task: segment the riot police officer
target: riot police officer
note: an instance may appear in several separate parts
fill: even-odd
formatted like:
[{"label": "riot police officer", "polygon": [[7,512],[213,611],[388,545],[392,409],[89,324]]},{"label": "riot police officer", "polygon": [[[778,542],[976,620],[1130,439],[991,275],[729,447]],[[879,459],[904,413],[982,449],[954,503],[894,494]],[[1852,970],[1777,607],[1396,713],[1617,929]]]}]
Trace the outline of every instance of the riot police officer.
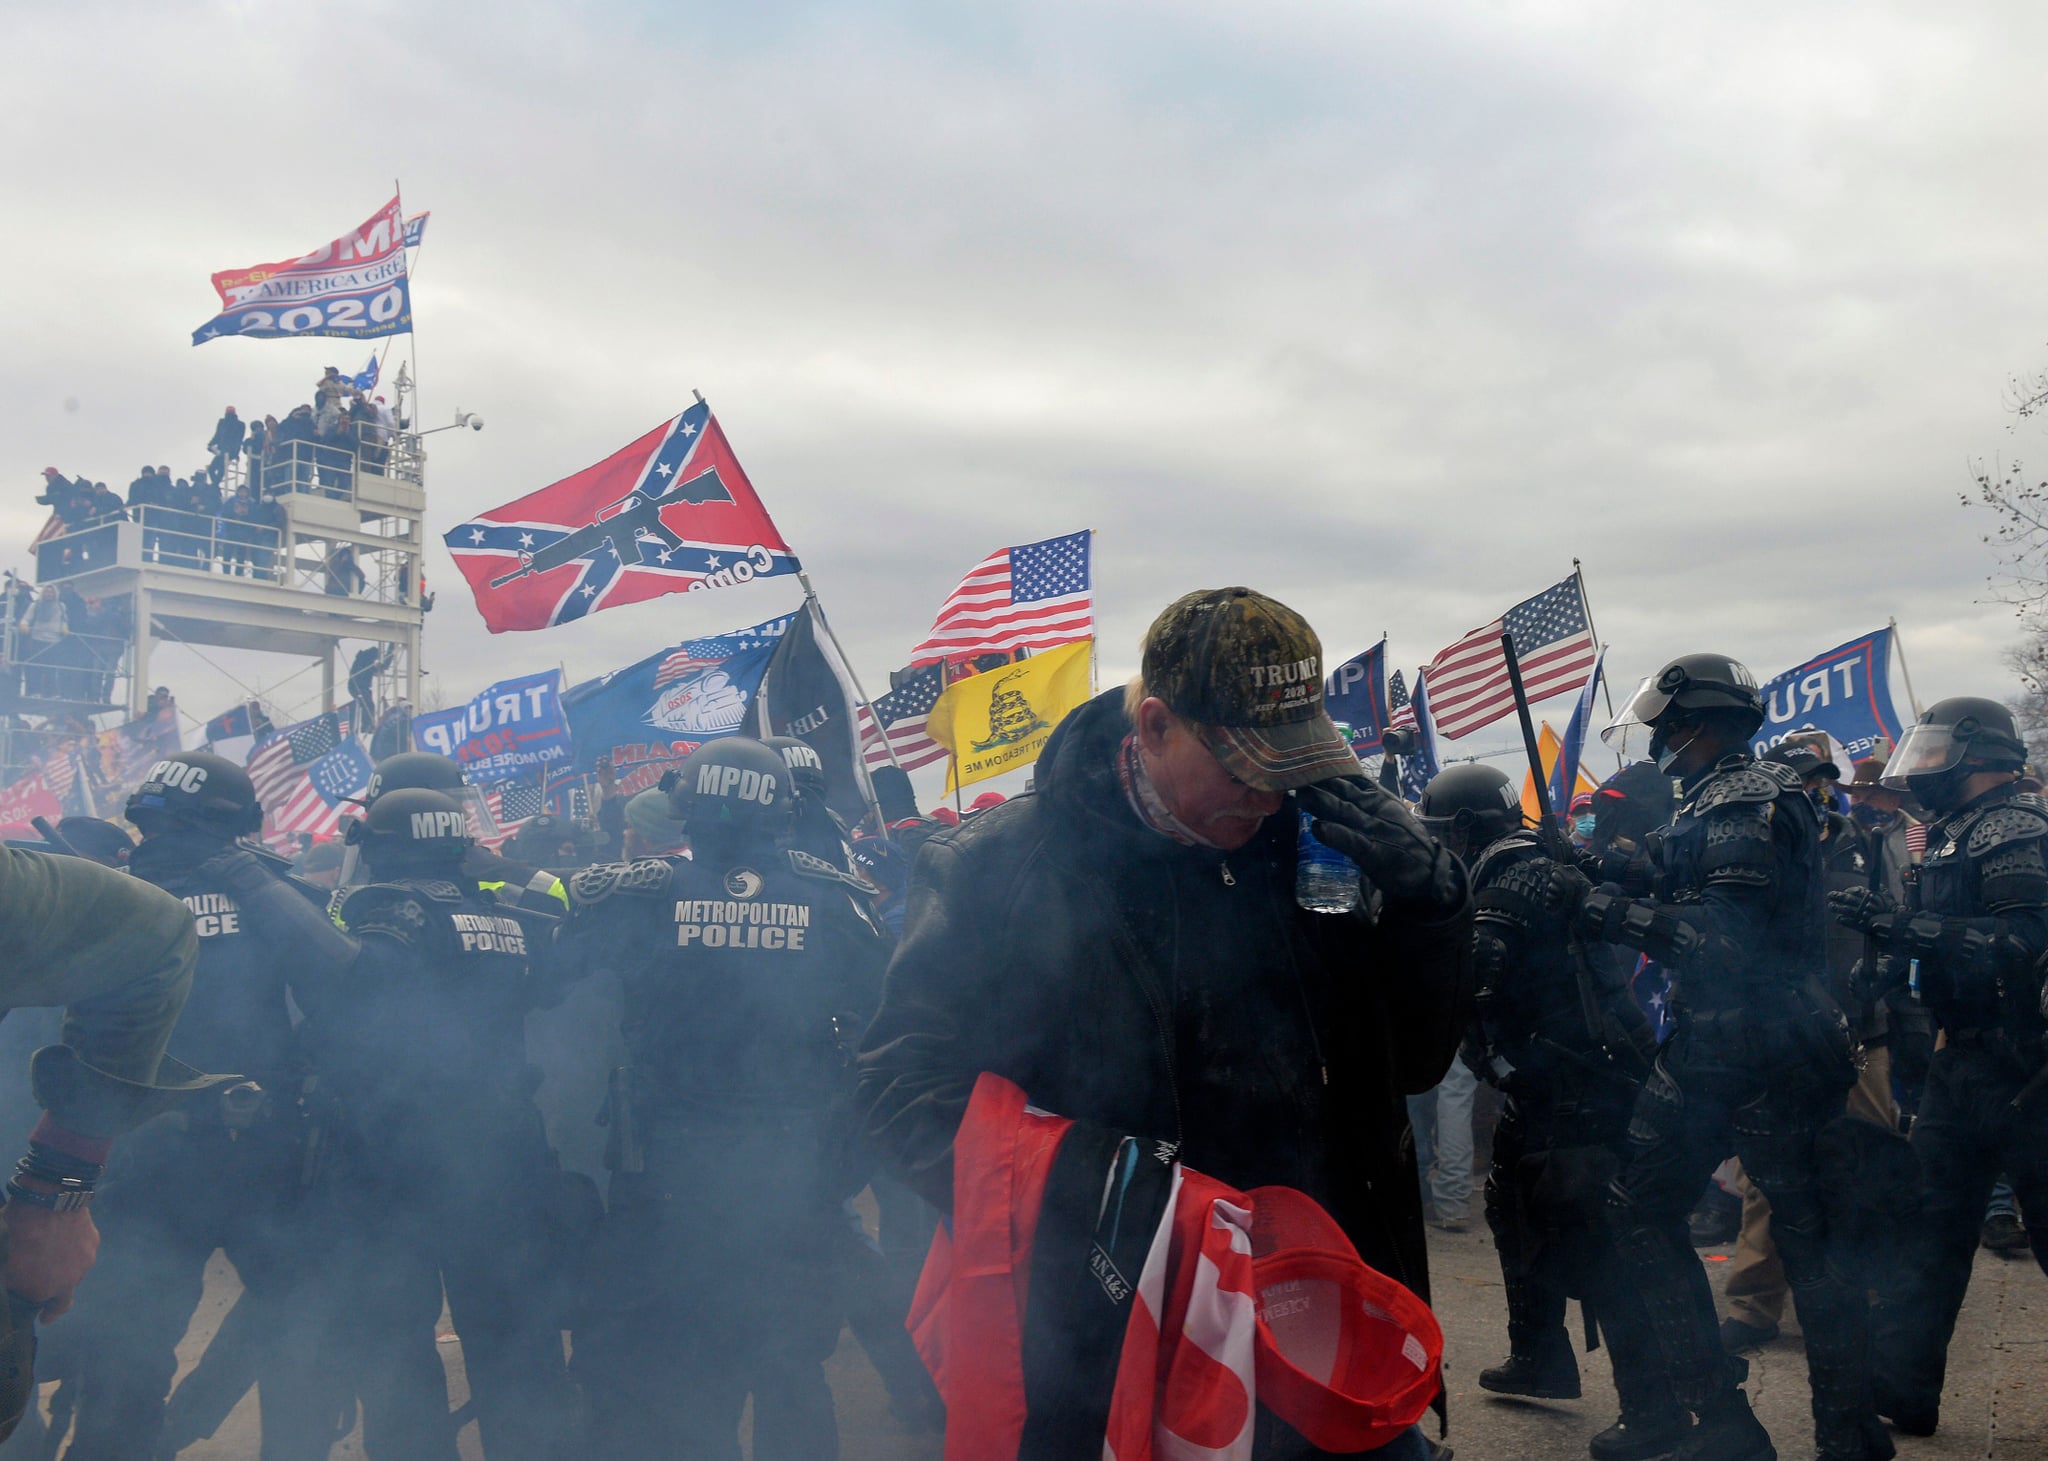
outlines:
[{"label": "riot police officer", "polygon": [[1722,1350],[1710,1289],[1686,1238],[1685,1218],[1714,1167],[1734,1153],[1771,1203],[1774,1234],[1805,1334],[1818,1453],[1826,1461],[1872,1461],[1894,1453],[1871,1402],[1866,1304],[1862,1280],[1846,1274],[1832,1252],[1816,1161],[1816,1137],[1842,1114],[1860,1054],[1825,984],[1825,909],[1819,821],[1795,771],[1756,760],[1748,744],[1765,711],[1752,673],[1726,655],[1690,653],[1646,680],[1604,736],[1612,744],[1646,730],[1651,759],[1682,784],[1679,806],[1657,849],[1655,897],[1636,897],[1614,884],[1591,890],[1575,872],[1556,880],[1582,932],[1647,952],[1673,973],[1676,1026],[1635,1106],[1626,1167],[1610,1192],[1610,1218],[1629,1279],[1642,1294],[1675,1395],[1699,1420],[1679,1455],[1704,1461],[1766,1461],[1777,1454],[1739,1386],[1746,1367]]},{"label": "riot police officer", "polygon": [[849,832],[844,822],[827,801],[826,775],[822,758],[810,744],[793,736],[768,737],[761,742],[779,755],[790,773],[797,800],[791,845],[844,866],[850,866]]},{"label": "riot police officer", "polygon": [[[543,868],[506,857],[474,843],[463,856],[462,873],[481,890],[532,912],[560,917],[567,912],[567,892],[560,879]],[[385,792],[407,789],[428,789],[446,794],[467,807],[481,799],[469,785],[460,764],[452,758],[428,752],[414,751],[392,754],[376,764],[363,800],[366,810]]]},{"label": "riot police officer", "polygon": [[557,1174],[531,1094],[538,1079],[526,1061],[523,1021],[545,979],[550,920],[478,889],[463,873],[472,844],[463,804],[439,791],[382,789],[352,832],[373,881],[343,892],[335,917],[361,951],[343,980],[308,1007],[317,1027],[322,1073],[339,1109],[327,1168],[342,1227],[337,1267],[351,1277],[335,1313],[362,1402],[368,1455],[455,1457],[441,1367],[426,1365],[445,1288],[487,1457],[556,1458],[567,1454],[575,1421],[557,1325],[542,1281],[561,1261],[549,1227]]},{"label": "riot police officer", "polygon": [[737,1456],[736,1427],[747,1395],[754,1395],[754,1454],[766,1461],[837,1456],[836,1425],[821,1365],[836,1343],[845,1302],[832,1281],[842,1201],[861,1185],[843,1112],[852,1082],[846,1054],[876,999],[883,952],[856,874],[790,843],[797,803],[788,766],[761,742],[733,737],[703,746],[682,765],[670,799],[690,838],[692,857],[593,867],[569,880],[573,911],[564,942],[579,966],[616,969],[623,980],[628,1068],[616,1073],[609,1114],[612,1177],[591,1312],[577,1330],[574,1363],[591,1399],[598,1451],[631,1456]]},{"label": "riot police officer", "polygon": [[2042,957],[2048,950],[2048,801],[2017,788],[2026,753],[2008,709],[1989,698],[1958,697],[1934,704],[1907,733],[1885,767],[1882,785],[1911,794],[1932,816],[1924,860],[1901,908],[1883,890],[1853,888],[1829,897],[1838,919],[1867,935],[1879,954],[1864,983],[1875,998],[1899,987],[1917,969],[1917,994],[1932,1010],[1945,1038],[1930,1063],[1925,1096],[1910,1139],[1925,1175],[1910,1257],[1879,1286],[1875,1365],[1878,1408],[1911,1435],[1935,1430],[1948,1345],[1966,1291],[1986,1200],[2001,1169],[2009,1175],[2025,1210],[2035,1258],[2048,1269],[2048,1208],[2048,1048],[2044,1048]]},{"label": "riot police officer", "polygon": [[91,1334],[79,1364],[76,1432],[67,1455],[78,1461],[156,1456],[164,1426],[165,1398],[178,1365],[175,1350],[199,1302],[207,1260],[220,1247],[237,1268],[248,1303],[272,1318],[274,1337],[257,1366],[266,1457],[324,1457],[333,1439],[333,1412],[315,1383],[317,1335],[307,1321],[314,1248],[298,1181],[303,1133],[296,1100],[306,1072],[293,1033],[286,988],[305,956],[289,941],[265,937],[264,919],[323,937],[322,893],[289,877],[285,862],[239,840],[260,831],[263,813],[247,772],[217,755],[183,751],[154,764],[126,806],[125,816],[145,834],[129,860],[133,874],[180,899],[192,915],[200,945],[192,992],[169,1045],[171,1055],[199,1068],[241,1072],[246,1079],[224,1093],[207,1092],[141,1128],[122,1153],[100,1202],[106,1245],[80,1318]]},{"label": "riot police officer", "polygon": [[1467,864],[1474,897],[1475,1018],[1463,1052],[1468,1066],[1505,1095],[1485,1191],[1485,1212],[1502,1265],[1509,1316],[1510,1358],[1478,1375],[1481,1388],[1498,1393],[1543,1398],[1576,1398],[1581,1384],[1565,1323],[1567,1297],[1576,1296],[1604,1330],[1622,1403],[1620,1420],[1590,1443],[1597,1461],[1635,1461],[1669,1452],[1682,1439],[1686,1424],[1654,1359],[1641,1302],[1619,1283],[1600,1209],[1607,1184],[1617,1172],[1629,1111],[1655,1051],[1655,1041],[1615,961],[1590,957],[1549,893],[1556,864],[1534,830],[1525,826],[1520,796],[1505,774],[1480,762],[1451,767],[1427,784],[1418,809],[1422,823]]}]

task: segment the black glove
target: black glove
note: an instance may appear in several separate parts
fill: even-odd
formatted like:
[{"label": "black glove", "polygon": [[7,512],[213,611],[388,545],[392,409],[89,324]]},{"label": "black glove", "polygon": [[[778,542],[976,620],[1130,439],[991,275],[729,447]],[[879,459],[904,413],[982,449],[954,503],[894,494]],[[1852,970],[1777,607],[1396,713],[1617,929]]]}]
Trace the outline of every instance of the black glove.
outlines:
[{"label": "black glove", "polygon": [[1569,919],[1576,922],[1586,898],[1593,891],[1594,883],[1579,866],[1559,862],[1553,863],[1548,898],[1549,906],[1565,913]]},{"label": "black glove", "polygon": [[1886,893],[1872,888],[1862,887],[1832,891],[1827,894],[1828,904],[1837,922],[1860,932],[1871,933],[1880,921],[1895,912],[1895,905]]},{"label": "black glove", "polygon": [[263,860],[245,848],[232,846],[209,858],[195,870],[194,876],[201,881],[218,885],[225,892],[238,899],[249,898],[276,881],[276,875]]},{"label": "black glove", "polygon": [[1460,864],[1425,831],[1403,802],[1364,778],[1346,776],[1317,783],[1299,790],[1300,803],[1315,817],[1310,830],[1315,837],[1352,860],[1392,901],[1429,904],[1448,911],[1464,903],[1464,880]]}]

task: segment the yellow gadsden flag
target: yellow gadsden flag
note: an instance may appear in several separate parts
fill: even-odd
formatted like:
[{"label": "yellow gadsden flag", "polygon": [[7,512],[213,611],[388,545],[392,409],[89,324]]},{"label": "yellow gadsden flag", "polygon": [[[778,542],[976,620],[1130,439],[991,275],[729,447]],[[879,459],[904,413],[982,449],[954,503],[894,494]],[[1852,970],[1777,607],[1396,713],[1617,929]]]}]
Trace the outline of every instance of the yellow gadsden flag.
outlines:
[{"label": "yellow gadsden flag", "polygon": [[1045,651],[1021,662],[971,676],[946,688],[928,716],[927,729],[932,738],[952,753],[947,790],[1031,765],[1061,718],[1090,699],[1091,638]]}]

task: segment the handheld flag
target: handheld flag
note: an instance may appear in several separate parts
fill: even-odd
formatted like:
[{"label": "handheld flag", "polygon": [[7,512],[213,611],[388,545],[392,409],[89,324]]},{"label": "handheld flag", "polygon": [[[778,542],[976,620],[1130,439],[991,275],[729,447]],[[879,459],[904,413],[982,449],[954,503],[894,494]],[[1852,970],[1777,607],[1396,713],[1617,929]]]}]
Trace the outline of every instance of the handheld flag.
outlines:
[{"label": "handheld flag", "polygon": [[294,260],[216,273],[212,279],[225,310],[192,333],[194,346],[228,335],[270,339],[304,336],[331,336],[367,339],[409,332],[411,325],[404,228],[399,198],[395,196],[359,227]]},{"label": "handheld flag", "polygon": [[1332,719],[1348,727],[1352,750],[1360,757],[1379,753],[1389,714],[1384,662],[1385,640],[1334,668],[1325,686],[1325,705]]},{"label": "handheld flag", "polygon": [[561,702],[561,671],[556,669],[497,682],[474,696],[466,706],[412,716],[412,736],[415,747],[458,760],[476,783],[508,779],[537,768],[567,762],[572,750],[568,726]]},{"label": "handheld flag", "polygon": [[[1593,702],[1604,668],[1604,649],[1602,649],[1583,688],[1561,743],[1554,767],[1547,759],[1551,805],[1560,813],[1567,812],[1579,781],[1583,746],[1593,712]],[[1544,729],[1547,735],[1550,729],[1546,721]]]},{"label": "handheld flag", "polygon": [[1500,641],[1504,633],[1512,636],[1530,705],[1580,687],[1595,661],[1594,642],[1577,571],[1572,576],[1519,603],[1445,649],[1426,667],[1439,732],[1454,740],[1486,726],[1515,710],[1515,702]]},{"label": "handheld flag", "polygon": [[875,803],[862,758],[857,707],[860,701],[850,674],[821,624],[816,603],[807,601],[786,630],[769,666],[756,706],[765,735],[796,737],[811,746],[824,765],[827,804],[850,824],[860,821]]},{"label": "handheld flag", "polygon": [[1766,718],[1752,740],[1759,754],[1794,731],[1808,729],[1825,731],[1834,737],[1854,760],[1868,757],[1900,740],[1900,719],[1892,701],[1888,675],[1892,649],[1892,630],[1887,627],[1829,650],[1776,677],[1762,687]]},{"label": "handheld flag", "polygon": [[980,653],[1044,649],[1093,637],[1090,533],[1086,531],[998,550],[973,568],[943,604],[926,639],[912,650],[912,666],[964,659]]},{"label": "handheld flag", "polygon": [[[1598,785],[1579,768],[1573,766],[1569,794],[1560,793],[1560,770],[1564,765],[1563,749],[1565,742],[1546,720],[1539,728],[1539,755],[1546,774],[1552,808],[1560,815],[1567,813],[1574,795],[1598,791]],[[1533,776],[1525,770],[1521,799],[1524,814],[1533,826],[1541,814]]]},{"label": "handheld flag", "polygon": [[[272,733],[252,752],[246,768],[265,812],[264,840],[278,846],[287,842],[291,834],[302,832],[315,836],[333,836],[339,829],[343,799],[366,787],[370,770],[365,756],[358,765],[348,758],[326,761],[352,734],[347,716],[330,712]],[[352,787],[343,788],[351,770],[361,770],[361,779]]]},{"label": "handheld flag", "polygon": [[778,644],[795,616],[788,616],[727,635],[697,640],[656,653],[628,667],[569,689],[563,697],[575,752],[574,769],[591,770],[600,757],[611,757],[621,791],[628,794],[655,784],[661,773],[708,740],[750,732],[754,698]]},{"label": "handheld flag", "polygon": [[1061,718],[1090,699],[1090,638],[1034,656],[1019,663],[958,680],[941,694],[927,722],[933,737],[953,754],[947,786],[963,786],[1032,764]]},{"label": "handheld flag", "polygon": [[460,525],[443,538],[492,633],[535,629],[575,620],[604,609],[676,593],[798,573],[802,565],[774,526],[705,402],[701,402],[591,467]]},{"label": "handheld flag", "polygon": [[380,375],[381,363],[379,356],[373,353],[364,369],[350,378],[354,388],[359,391],[369,391],[375,388]]},{"label": "handheld flag", "polygon": [[900,672],[894,679],[894,688],[874,702],[871,713],[862,706],[861,723],[866,746],[865,759],[870,772],[893,762],[908,772],[945,758],[950,753],[929,734],[928,719],[945,687],[943,666],[935,664]]}]

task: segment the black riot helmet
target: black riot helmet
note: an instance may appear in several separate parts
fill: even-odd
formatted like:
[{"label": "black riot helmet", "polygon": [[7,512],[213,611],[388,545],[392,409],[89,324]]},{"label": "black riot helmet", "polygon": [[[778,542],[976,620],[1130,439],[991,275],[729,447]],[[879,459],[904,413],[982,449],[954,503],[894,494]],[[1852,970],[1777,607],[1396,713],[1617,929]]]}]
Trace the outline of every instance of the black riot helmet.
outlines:
[{"label": "black riot helmet", "polygon": [[439,791],[460,797],[465,784],[464,773],[459,763],[452,758],[430,752],[410,751],[387,756],[376,764],[363,797],[364,805],[370,804],[385,792],[411,788]]},{"label": "black riot helmet", "polygon": [[1988,771],[2020,771],[2025,764],[2027,752],[2009,708],[1996,701],[1980,697],[1953,697],[1934,704],[1907,733],[1886,763],[1881,785],[1909,793],[1930,811],[1942,816],[1962,805],[1964,785],[1973,774]]},{"label": "black riot helmet", "polygon": [[798,794],[823,803],[826,792],[826,775],[822,758],[810,744],[798,738],[789,736],[776,736],[763,739],[761,743],[779,755],[788,769]]},{"label": "black riot helmet", "polygon": [[348,824],[347,838],[350,844],[360,847],[373,872],[382,875],[418,869],[457,867],[472,844],[464,803],[447,793],[425,788],[390,789],[377,797],[363,817]]},{"label": "black riot helmet", "polygon": [[792,774],[780,754],[758,740],[732,736],[703,745],[684,762],[668,795],[673,815],[683,822],[693,845],[714,842],[775,842],[792,828],[797,802]]},{"label": "black riot helmet", "polygon": [[205,752],[178,752],[154,763],[128,802],[123,815],[147,836],[173,831],[188,830],[204,832],[230,840],[260,832],[264,815],[248,773],[223,757]]},{"label": "black riot helmet", "polygon": [[[1646,753],[1654,758],[1665,758],[1667,733],[1675,725],[1697,725],[1710,719],[1724,721],[1733,737],[1746,738],[1764,721],[1764,706],[1756,680],[1747,667],[1731,657],[1715,653],[1697,653],[1680,656],[1643,681],[1629,701],[1601,735],[1604,742],[1626,755]],[[1643,732],[1648,732],[1647,746],[1633,744]]]},{"label": "black riot helmet", "polygon": [[1459,854],[1474,852],[1525,825],[1521,797],[1508,776],[1491,766],[1475,762],[1452,766],[1436,775],[1424,788],[1417,813],[1424,826]]}]

